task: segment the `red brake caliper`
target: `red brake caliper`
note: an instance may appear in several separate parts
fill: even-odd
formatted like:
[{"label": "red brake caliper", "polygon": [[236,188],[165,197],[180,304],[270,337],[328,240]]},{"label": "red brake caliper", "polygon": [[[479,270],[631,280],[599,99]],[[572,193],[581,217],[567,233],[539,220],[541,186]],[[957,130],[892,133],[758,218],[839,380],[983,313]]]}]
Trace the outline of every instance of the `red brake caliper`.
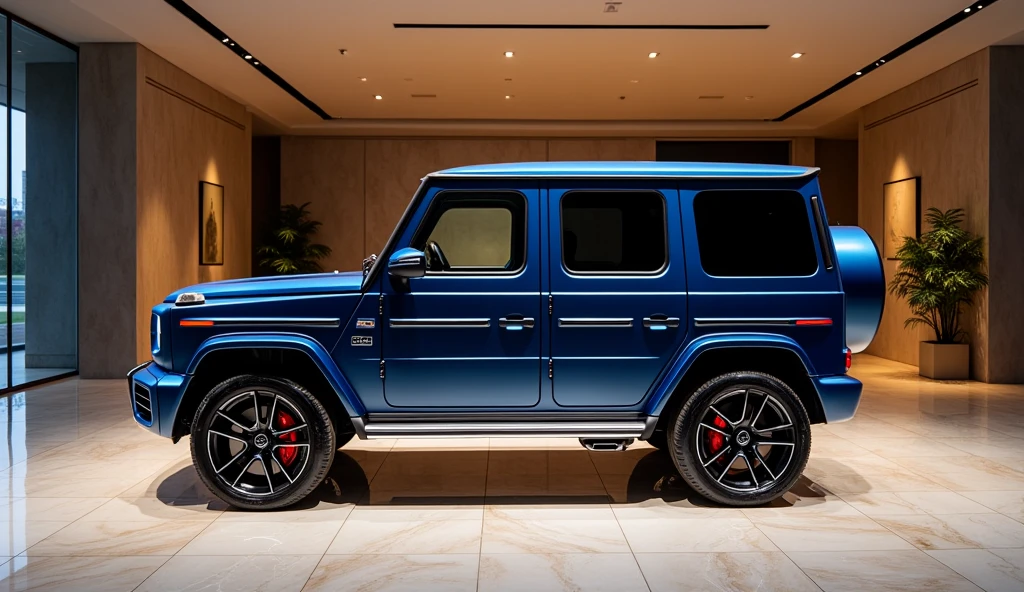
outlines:
[{"label": "red brake caliper", "polygon": [[[290,466],[294,461],[298,452],[298,447],[292,446],[284,446],[279,449],[280,459],[283,465]],[[294,426],[296,423],[293,417],[288,413],[279,410],[276,415],[277,423],[280,429],[287,429]],[[297,432],[293,431],[278,437],[284,442],[293,443],[297,441]]]},{"label": "red brake caliper", "polygon": [[[720,451],[723,448],[725,441],[723,434],[712,430],[706,430],[708,435],[710,453],[713,455]],[[718,428],[721,429],[727,428],[727,424],[720,416],[716,416],[712,423]]]}]

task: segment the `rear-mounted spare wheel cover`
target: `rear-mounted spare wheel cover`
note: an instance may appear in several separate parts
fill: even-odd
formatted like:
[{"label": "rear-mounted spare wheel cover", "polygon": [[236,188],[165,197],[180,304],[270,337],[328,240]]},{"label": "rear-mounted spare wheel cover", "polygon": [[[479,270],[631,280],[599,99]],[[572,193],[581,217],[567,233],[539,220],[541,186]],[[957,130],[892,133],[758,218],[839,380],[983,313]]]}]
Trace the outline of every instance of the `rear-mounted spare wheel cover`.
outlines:
[{"label": "rear-mounted spare wheel cover", "polygon": [[862,228],[850,226],[838,226],[830,228],[837,256],[846,305],[846,344],[855,354],[865,350],[871,342],[879,326],[885,301],[885,282],[881,259],[879,252],[870,236]]}]

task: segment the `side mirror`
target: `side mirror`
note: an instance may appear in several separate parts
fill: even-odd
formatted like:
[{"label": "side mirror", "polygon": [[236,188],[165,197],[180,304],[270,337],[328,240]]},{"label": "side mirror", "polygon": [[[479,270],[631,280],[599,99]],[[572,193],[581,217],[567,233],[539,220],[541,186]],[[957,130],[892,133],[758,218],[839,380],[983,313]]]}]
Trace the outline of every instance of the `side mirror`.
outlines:
[{"label": "side mirror", "polygon": [[390,258],[388,262],[388,274],[397,278],[406,279],[423,277],[426,273],[427,266],[426,261],[426,255],[421,251],[411,248],[404,248],[395,252]]}]

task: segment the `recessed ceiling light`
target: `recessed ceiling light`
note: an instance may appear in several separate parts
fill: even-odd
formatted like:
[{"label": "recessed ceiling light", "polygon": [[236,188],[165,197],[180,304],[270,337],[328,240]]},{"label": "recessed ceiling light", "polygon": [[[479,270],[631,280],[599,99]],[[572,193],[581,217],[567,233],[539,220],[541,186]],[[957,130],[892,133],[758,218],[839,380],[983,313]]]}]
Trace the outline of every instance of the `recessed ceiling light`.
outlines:
[{"label": "recessed ceiling light", "polygon": [[857,76],[861,76],[863,72],[859,71],[857,72],[856,73]]},{"label": "recessed ceiling light", "polygon": [[374,96],[375,100],[382,100],[383,97],[380,95],[376,95]]},{"label": "recessed ceiling light", "polygon": [[248,54],[247,53],[244,57],[244,59],[249,60],[250,60],[254,57],[252,55]]},{"label": "recessed ceiling light", "polygon": [[797,59],[801,58],[804,54],[800,52],[796,52],[791,55],[791,58]]},{"label": "recessed ceiling light", "polygon": [[258,61],[254,61],[254,65],[258,65],[261,63]]},{"label": "recessed ceiling light", "polygon": [[230,40],[229,38],[225,38],[221,41],[224,43],[228,43]]},{"label": "recessed ceiling light", "polygon": [[230,44],[229,45],[233,47],[236,45],[234,42],[230,42]]},{"label": "recessed ceiling light", "polygon": [[660,55],[659,52],[650,52],[648,56],[648,57],[652,59],[657,57]]},{"label": "recessed ceiling light", "polygon": [[506,51],[505,50],[504,55],[507,58],[511,58],[514,56],[514,52],[512,51]]},{"label": "recessed ceiling light", "polygon": [[967,8],[965,8],[963,12],[965,13],[969,13],[971,10],[971,8],[969,7]]},{"label": "recessed ceiling light", "polygon": [[512,95],[505,95],[505,99],[508,100],[512,99]]},{"label": "recessed ceiling light", "polygon": [[358,81],[362,82],[366,82],[367,80],[367,78],[366,77],[362,77],[358,79],[360,80]]},{"label": "recessed ceiling light", "polygon": [[347,49],[339,49],[339,52],[341,56],[347,55],[348,52]]}]

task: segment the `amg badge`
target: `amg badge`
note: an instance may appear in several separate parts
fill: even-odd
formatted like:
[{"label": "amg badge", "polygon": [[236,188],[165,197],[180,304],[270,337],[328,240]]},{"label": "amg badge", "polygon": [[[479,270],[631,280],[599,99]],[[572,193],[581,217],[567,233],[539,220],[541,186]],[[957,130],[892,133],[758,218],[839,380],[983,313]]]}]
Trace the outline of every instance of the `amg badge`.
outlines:
[{"label": "amg badge", "polygon": [[356,329],[372,329],[375,327],[375,323],[374,319],[357,319],[356,324]]},{"label": "amg badge", "polygon": [[373,338],[370,336],[351,336],[351,346],[372,346],[373,342]]}]

